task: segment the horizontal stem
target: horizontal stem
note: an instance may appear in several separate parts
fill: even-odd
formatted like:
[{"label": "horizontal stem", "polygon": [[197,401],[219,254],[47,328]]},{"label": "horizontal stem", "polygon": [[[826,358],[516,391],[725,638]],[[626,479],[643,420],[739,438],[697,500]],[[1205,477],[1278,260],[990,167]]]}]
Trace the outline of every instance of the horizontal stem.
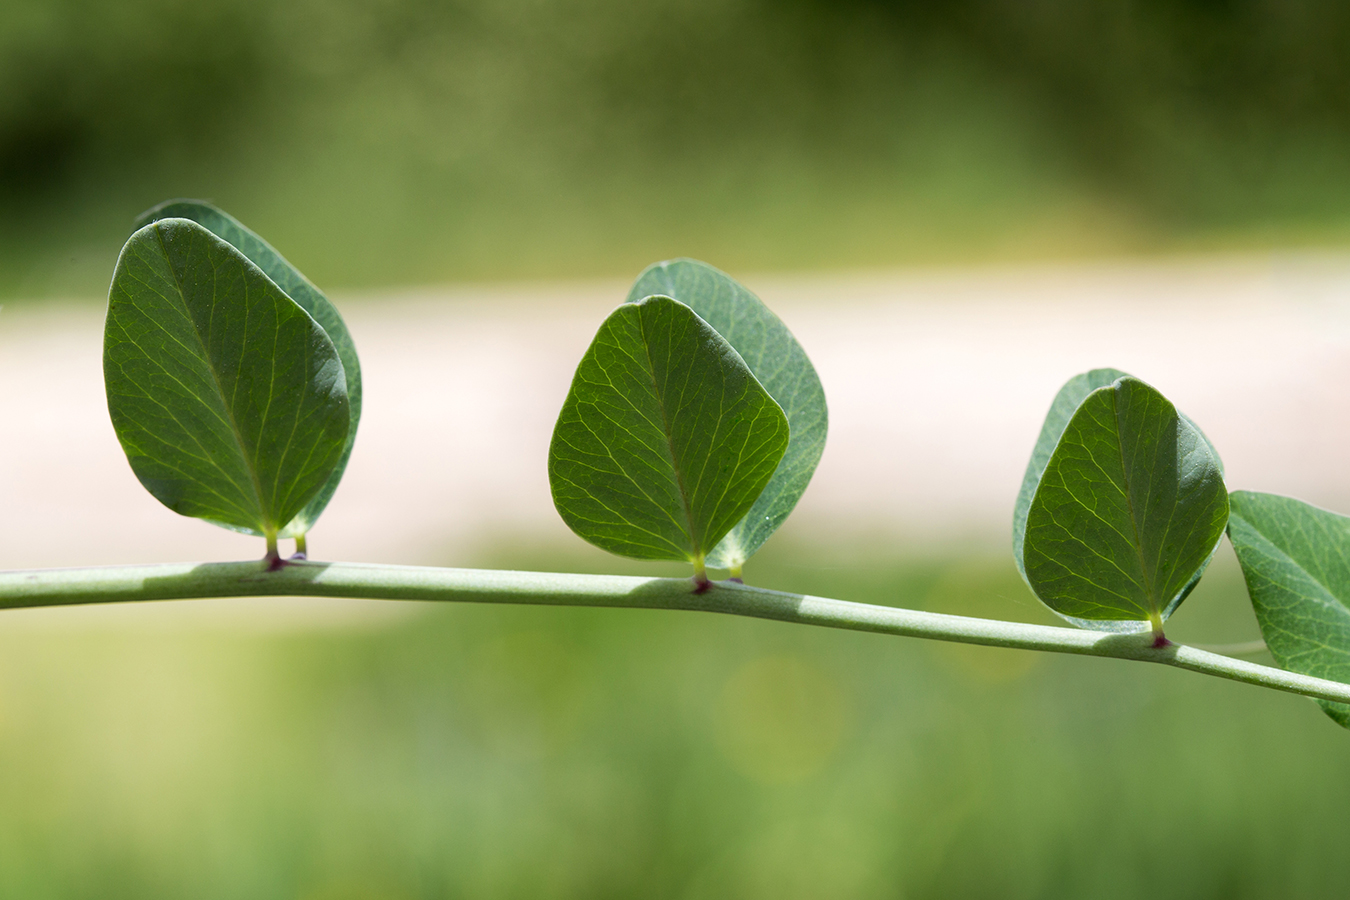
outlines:
[{"label": "horizontal stem", "polygon": [[983,619],[843,601],[720,582],[699,593],[689,579],[654,578],[293,561],[272,570],[266,561],[184,564],[0,572],[0,609],[136,601],[253,596],[306,596],[686,610],[711,612],[846,629],[999,647],[1087,655],[1152,662],[1330,701],[1350,702],[1350,685],[1284,671],[1173,643],[1156,648],[1151,632],[1127,635]]}]

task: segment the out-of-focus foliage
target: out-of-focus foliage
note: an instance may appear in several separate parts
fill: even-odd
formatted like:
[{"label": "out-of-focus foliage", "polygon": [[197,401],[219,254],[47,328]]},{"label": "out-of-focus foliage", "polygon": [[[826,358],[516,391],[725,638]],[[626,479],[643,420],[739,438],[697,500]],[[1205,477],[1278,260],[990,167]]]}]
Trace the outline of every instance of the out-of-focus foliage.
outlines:
[{"label": "out-of-focus foliage", "polygon": [[[854,7],[873,10],[904,30],[948,41],[982,61],[988,72],[1032,101],[1083,174],[1124,191],[1162,213],[1188,217],[1318,206],[1344,217],[1347,167],[1340,161],[1350,144],[1350,7],[1328,0],[1087,0],[1039,0],[1022,3],[973,0],[931,5],[900,0],[853,0]],[[1339,185],[1333,196],[1317,195],[1329,184]]]},{"label": "out-of-focus foliage", "polygon": [[915,3],[892,0],[650,0],[385,0],[199,0],[8,0],[0,21],[0,289],[37,292],[98,285],[107,260],[70,266],[70,248],[105,245],[141,208],[170,195],[212,196],[263,229],[324,284],[405,282],[449,277],[634,271],[652,258],[692,253],[730,267],[894,262],[919,257],[1150,245],[1224,234],[1336,234],[1350,202],[1350,12],[1335,0],[1146,0]]},{"label": "out-of-focus foliage", "polygon": [[40,201],[60,186],[109,165],[141,167],[200,152],[258,110],[265,83],[287,71],[286,60],[274,58],[268,36],[259,26],[258,14],[268,8],[263,2],[186,4],[175,0],[117,3],[100,0],[9,0],[0,15],[0,195],[9,205],[21,200]]}]

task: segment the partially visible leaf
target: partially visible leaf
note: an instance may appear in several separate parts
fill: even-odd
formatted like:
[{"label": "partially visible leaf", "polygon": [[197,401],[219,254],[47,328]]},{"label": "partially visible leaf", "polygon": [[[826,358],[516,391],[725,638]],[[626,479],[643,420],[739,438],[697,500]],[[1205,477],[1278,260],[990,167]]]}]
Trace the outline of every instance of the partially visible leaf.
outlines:
[{"label": "partially visible leaf", "polygon": [[746,515],[708,555],[708,564],[716,568],[738,569],[772,535],[792,511],[809,482],[823,452],[829,422],[824,392],[809,358],[783,322],[753,294],[729,276],[708,264],[686,258],[653,264],[639,276],[628,296],[630,304],[650,295],[667,295],[689,306],[738,352],[752,373],[783,410],[791,427],[788,448],[771,480]]},{"label": "partially visible leaf", "polygon": [[1082,373],[1070,379],[1056,395],[1047,414],[1030,458],[1015,505],[1013,525],[1013,545],[1015,562],[1024,579],[1026,574],[1023,558],[1023,548],[1027,516],[1033,498],[1047,464],[1071,418],[1081,404],[1093,391],[1112,384],[1116,379],[1127,376],[1124,372],[1111,368],[1101,368]]},{"label": "partially visible leaf", "polygon": [[104,370],[111,421],[136,476],[155,497],[179,514],[207,519],[228,528],[272,538],[304,508],[327,481],[343,452],[350,422],[343,367],[333,343],[320,325],[232,246],[194,222],[178,218],[161,220],[137,231],[122,249],[111,288],[105,333]]},{"label": "partially visible leaf", "polygon": [[767,484],[788,446],[789,430],[786,417],[731,346],[687,306],[671,298],[656,296],[619,307],[606,319],[580,363],[556,425],[550,449],[549,474],[555,504],[564,521],[582,538],[612,553],[642,559],[689,560],[701,571],[706,555],[745,514]]},{"label": "partially visible leaf", "polygon": [[321,291],[262,238],[227,213],[204,201],[181,199],[167,201],[142,214],[135,226],[137,230],[155,221],[168,218],[184,218],[194,221],[236,248],[312,316],[327,333],[336,348],[343,365],[350,415],[349,429],[341,457],[326,483],[294,518],[281,529],[280,537],[293,537],[308,532],[330,501],[343,475],[354,445],[362,407],[362,380],[359,360],[352,337],[340,313]]},{"label": "partially visible leaf", "polygon": [[[1230,495],[1231,511],[1227,532],[1239,560],[1262,635],[1277,664],[1289,671],[1350,684],[1350,519],[1288,497],[1239,490]],[[1318,700],[1328,715],[1341,726],[1350,727],[1350,705]]]},{"label": "partially visible leaf", "polygon": [[1155,389],[1127,375],[1089,394],[1069,421],[1045,467],[1028,511],[1023,550],[1026,577],[1033,590],[1052,610],[1078,624],[1106,630],[1161,630],[1162,624],[1195,585],[1217,547],[1228,518],[1228,502],[1218,458],[1204,436]]}]

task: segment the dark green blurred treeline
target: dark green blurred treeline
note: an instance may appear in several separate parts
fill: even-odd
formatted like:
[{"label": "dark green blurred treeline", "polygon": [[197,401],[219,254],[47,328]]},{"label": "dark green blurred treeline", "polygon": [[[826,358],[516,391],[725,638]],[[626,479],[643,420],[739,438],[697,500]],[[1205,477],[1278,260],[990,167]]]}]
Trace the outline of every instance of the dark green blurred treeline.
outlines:
[{"label": "dark green blurred treeline", "polygon": [[464,278],[630,273],[657,256],[694,253],[735,268],[881,264],[940,258],[1095,252],[1276,240],[1337,240],[1350,215],[1350,7],[1330,0],[1064,0],[916,2],[901,0],[275,0],[6,0],[0,11],[0,288],[8,294],[101,291],[126,225],[141,208],[172,195],[210,196],[251,222],[325,284],[381,284]]}]

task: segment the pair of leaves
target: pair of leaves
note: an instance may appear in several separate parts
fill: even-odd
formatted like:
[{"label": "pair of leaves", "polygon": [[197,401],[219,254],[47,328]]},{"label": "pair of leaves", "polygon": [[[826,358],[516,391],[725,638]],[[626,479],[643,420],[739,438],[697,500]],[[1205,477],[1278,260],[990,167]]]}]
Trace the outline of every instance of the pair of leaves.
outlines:
[{"label": "pair of leaves", "polygon": [[653,265],[638,278],[626,302],[604,322],[581,362],[555,428],[548,468],[554,501],[564,521],[583,538],[611,552],[636,558],[683,560],[739,572],[741,566],[781,524],[800,498],[823,451],[828,420],[823,391],[807,356],[782,322],[745,288],[720,271],[694,260],[679,260]]},{"label": "pair of leaves", "polygon": [[[1277,663],[1288,671],[1350,683],[1350,519],[1287,497],[1245,491],[1225,492],[1218,455],[1198,427],[1151,388],[1117,370],[1100,369],[1077,376],[1065,385],[1051,407],[1027,470],[1014,515],[1014,549],[1019,568],[1038,596],[1051,608],[1077,624],[1104,630],[1141,630],[1151,621],[1157,629],[1198,582],[1225,529],[1239,561],[1262,635]],[[1350,704],[1317,701],[1335,722],[1350,728]]]},{"label": "pair of leaves", "polygon": [[1076,377],[1064,386],[1052,405],[1030,461],[1014,512],[1014,551],[1019,570],[1038,597],[1055,612],[1078,625],[1112,631],[1161,630],[1166,619],[1194,587],[1217,548],[1229,515],[1221,461],[1202,431],[1152,387],[1115,369],[1098,369]]},{"label": "pair of leaves", "polygon": [[828,428],[828,412],[822,385],[803,348],[779,318],[752,293],[723,272],[701,262],[683,259],[653,264],[638,277],[626,300],[634,304],[651,295],[669,296],[686,304],[733,347],[755,378],[781,408],[789,425],[789,444],[775,472],[742,519],[715,546],[706,559],[713,568],[737,569],[784,523],[805,490],[822,455]]},{"label": "pair of leaves", "polygon": [[197,201],[171,201],[146,213],[120,255],[110,292],[104,349],[104,369],[110,416],[134,472],[150,493],[174,511],[269,539],[305,535],[331,499],[350,455],[360,413],[361,375],[352,339],[339,314],[323,294],[261,238],[218,209]]}]

